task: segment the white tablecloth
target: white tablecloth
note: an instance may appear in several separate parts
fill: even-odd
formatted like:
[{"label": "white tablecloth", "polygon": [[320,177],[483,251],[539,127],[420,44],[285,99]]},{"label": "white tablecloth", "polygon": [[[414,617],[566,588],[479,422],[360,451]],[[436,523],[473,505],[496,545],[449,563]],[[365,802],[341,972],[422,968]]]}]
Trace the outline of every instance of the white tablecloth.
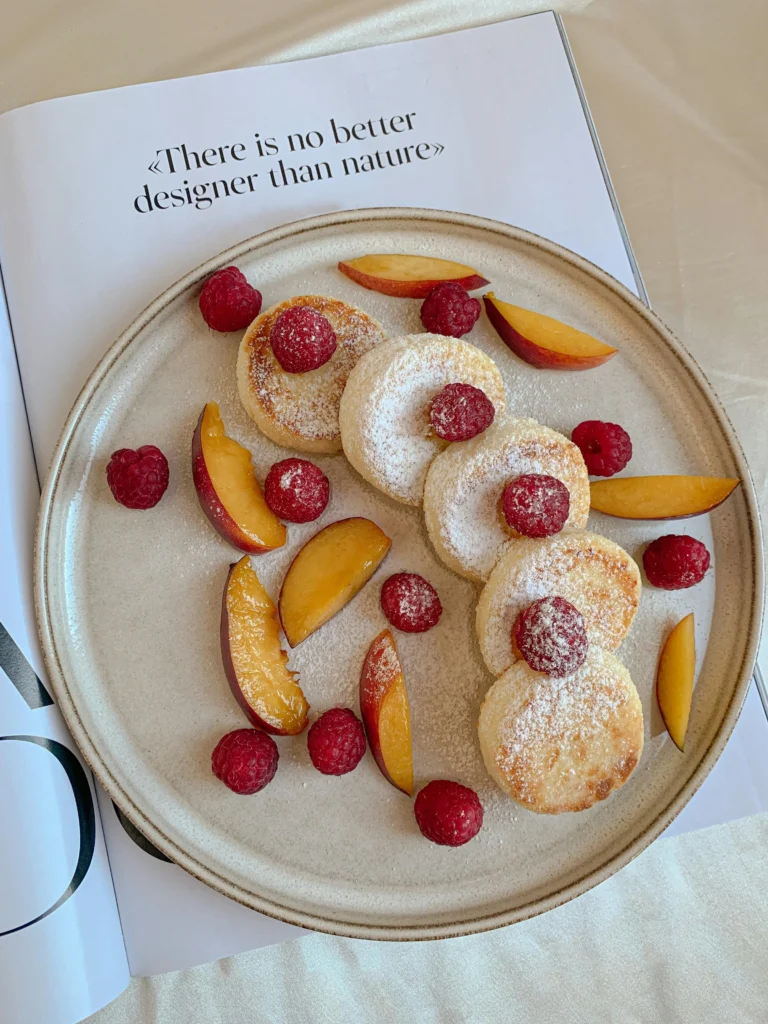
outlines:
[{"label": "white tablecloth", "polygon": [[768,814],[658,842],[615,877],[571,903],[530,921],[479,936],[435,942],[396,944],[311,936],[188,970],[134,981],[122,998],[89,1019],[89,1024],[455,1024],[763,1024],[768,1017],[766,922],[768,918],[768,889],[763,882],[768,865]]}]

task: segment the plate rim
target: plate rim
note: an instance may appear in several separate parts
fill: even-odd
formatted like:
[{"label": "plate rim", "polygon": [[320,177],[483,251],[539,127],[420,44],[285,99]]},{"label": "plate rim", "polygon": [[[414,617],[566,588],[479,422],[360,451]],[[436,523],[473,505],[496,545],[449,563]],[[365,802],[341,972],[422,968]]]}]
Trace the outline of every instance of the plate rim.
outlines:
[{"label": "plate rim", "polygon": [[[164,290],[132,322],[111,345],[90,374],[67,417],[52,458],[40,499],[34,556],[34,600],[37,629],[47,674],[66,724],[94,776],[125,815],[169,859],[202,882],[233,900],[278,920],[316,931],[352,938],[401,941],[458,937],[502,927],[530,918],[568,902],[609,878],[647,848],[686,806],[710,772],[731,736],[746,698],[758,652],[762,627],[764,600],[763,546],[759,508],[748,462],[727,413],[698,363],[660,318],[623,284],[588,260],[550,240],[523,229],[496,220],[458,212],[406,207],[376,207],[329,213],[297,220],[262,231],[211,257]],[[746,647],[734,690],[718,728],[689,780],[646,828],[600,866],[546,896],[517,907],[451,923],[415,925],[362,924],[286,906],[232,882],[193,857],[151,821],[124,790],[90,738],[79,715],[59,659],[49,603],[49,540],[58,484],[77,426],[106,374],[145,327],[185,291],[221,267],[263,247],[313,231],[368,221],[383,222],[388,220],[428,222],[437,226],[467,228],[493,234],[539,249],[600,283],[658,334],[692,380],[710,410],[740,474],[751,543],[753,590]]]}]

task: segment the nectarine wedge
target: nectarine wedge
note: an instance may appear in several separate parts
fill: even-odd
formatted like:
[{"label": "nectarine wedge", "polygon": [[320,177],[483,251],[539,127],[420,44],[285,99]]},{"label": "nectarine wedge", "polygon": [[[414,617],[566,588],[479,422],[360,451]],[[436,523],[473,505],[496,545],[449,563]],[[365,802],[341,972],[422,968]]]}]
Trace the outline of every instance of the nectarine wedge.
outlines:
[{"label": "nectarine wedge", "polygon": [[268,507],[254,472],[250,452],[226,434],[217,403],[208,402],[200,415],[192,440],[192,460],[193,480],[201,507],[213,526],[221,536],[239,550],[254,554],[269,551],[284,545],[286,538],[286,528]]},{"label": "nectarine wedge", "polygon": [[560,370],[585,370],[599,366],[614,356],[618,350],[587,334],[548,316],[497,299],[491,291],[482,296],[488,318],[505,344],[523,360],[538,368]]},{"label": "nectarine wedge", "polygon": [[695,660],[694,616],[692,612],[679,622],[670,633],[662,649],[658,666],[656,685],[657,702],[668,733],[677,747],[683,752],[690,711],[694,682]]},{"label": "nectarine wedge", "polygon": [[223,595],[220,636],[224,669],[233,694],[250,722],[268,732],[283,735],[296,735],[306,727],[309,706],[300,687],[297,676],[287,668],[287,653],[281,648],[276,608],[252,567],[249,556],[245,556],[230,567]]},{"label": "nectarine wedge", "polygon": [[291,647],[295,647],[341,610],[365,585],[389,551],[391,541],[376,524],[364,518],[350,518],[330,524],[310,539],[298,553],[288,569],[279,598],[279,612],[283,630]]},{"label": "nectarine wedge", "polygon": [[440,283],[455,282],[470,290],[486,286],[489,282],[471,267],[443,259],[416,255],[394,254],[374,254],[338,263],[338,270],[365,288],[396,297],[424,298]]},{"label": "nectarine wedge", "polygon": [[360,707],[368,742],[377,764],[385,778],[394,786],[410,796],[414,787],[410,713],[403,673],[392,633],[387,628],[375,638],[368,651],[363,664],[360,681]]},{"label": "nectarine wedge", "polygon": [[739,479],[696,476],[669,475],[665,476],[646,476],[615,478],[591,483],[591,509],[619,518],[643,520],[659,520],[688,518],[708,512],[720,505],[740,483]]}]

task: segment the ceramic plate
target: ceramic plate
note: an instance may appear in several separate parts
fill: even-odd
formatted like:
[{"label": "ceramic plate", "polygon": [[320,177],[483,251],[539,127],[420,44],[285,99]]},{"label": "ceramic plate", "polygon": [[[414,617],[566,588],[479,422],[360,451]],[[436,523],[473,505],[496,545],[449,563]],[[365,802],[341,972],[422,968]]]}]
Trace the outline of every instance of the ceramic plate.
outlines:
[{"label": "ceramic plate", "polygon": [[[160,296],[116,342],[89,380],[67,422],[43,497],[37,552],[37,595],[40,632],[48,671],[68,725],[100,781],[127,816],[163,852],[198,878],[250,907],[298,925],[362,938],[407,939],[461,935],[517,921],[573,898],[610,875],[652,842],[682,808],[712,768],[739,715],[757,648],[762,598],[762,561],[755,499],[740,446],[700,370],[666,328],[629,292],[600,270],[556,245],[499,222],[433,211],[375,210],[330,215],[268,231],[210,260]],[[386,625],[378,601],[382,580],[399,569],[423,573],[439,590],[445,610],[438,627],[424,636],[397,635],[411,701],[417,786],[435,777],[452,778],[477,789],[485,808],[485,826],[477,838],[460,849],[439,848],[420,837],[410,801],[384,781],[370,755],[345,778],[324,777],[310,766],[304,737],[279,739],[280,767],[272,785],[251,799],[230,794],[210,773],[210,752],[222,733],[246,725],[224,679],[219,648],[219,603],[229,563],[240,556],[213,531],[199,508],[190,474],[190,439],[204,402],[218,400],[228,432],[251,449],[259,476],[287,452],[262,437],[241,408],[234,380],[239,337],[214,335],[205,327],[196,304],[201,281],[218,268],[235,262],[263,292],[266,306],[295,294],[322,292],[355,303],[380,320],[391,335],[420,331],[419,302],[381,296],[357,286],[337,272],[336,261],[372,251],[435,254],[479,268],[498,295],[562,319],[618,346],[620,354],[601,368],[583,373],[538,371],[513,356],[482,317],[469,338],[496,359],[507,384],[510,411],[567,432],[587,417],[619,421],[635,442],[631,473],[695,473],[742,477],[743,486],[716,512],[679,524],[712,550],[714,567],[696,589],[670,594],[645,587],[636,624],[620,650],[641,695],[647,729],[641,765],[624,789],[590,811],[547,818],[524,811],[496,790],[484,772],[476,737],[477,710],[492,679],[483,666],[473,630],[477,589],[442,566],[430,548],[418,509],[397,505],[366,485],[340,455],[316,459],[331,480],[332,500],[319,523],[291,527],[285,548],[253,559],[259,575],[274,597],[294,552],[321,526],[351,514],[372,517],[393,539],[392,553],[351,605],[291,654],[314,714],[339,703],[356,707],[360,665],[371,639]],[[661,639],[674,621],[694,610],[699,667],[686,751],[682,755],[663,732],[652,689]],[[170,459],[171,484],[162,502],[150,512],[132,512],[115,503],[105,483],[104,467],[113,449],[157,443]],[[644,543],[671,530],[665,523],[629,523],[592,514],[589,528],[612,537],[638,558]]]}]

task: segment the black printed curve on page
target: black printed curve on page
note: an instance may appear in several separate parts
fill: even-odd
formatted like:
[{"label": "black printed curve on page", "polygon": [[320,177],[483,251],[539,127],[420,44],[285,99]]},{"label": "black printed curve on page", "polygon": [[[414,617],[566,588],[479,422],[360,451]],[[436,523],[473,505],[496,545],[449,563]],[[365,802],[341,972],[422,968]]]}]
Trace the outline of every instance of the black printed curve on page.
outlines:
[{"label": "black printed curve on page", "polygon": [[75,800],[79,830],[79,851],[78,858],[71,881],[58,899],[42,913],[30,920],[0,933],[0,937],[20,931],[37,923],[47,917],[61,907],[76,891],[86,876],[93,858],[96,835],[96,823],[94,803],[87,775],[76,755],[58,741],[45,737],[26,735],[0,736],[0,741],[12,741],[32,743],[44,749],[56,759],[65,771]]}]

